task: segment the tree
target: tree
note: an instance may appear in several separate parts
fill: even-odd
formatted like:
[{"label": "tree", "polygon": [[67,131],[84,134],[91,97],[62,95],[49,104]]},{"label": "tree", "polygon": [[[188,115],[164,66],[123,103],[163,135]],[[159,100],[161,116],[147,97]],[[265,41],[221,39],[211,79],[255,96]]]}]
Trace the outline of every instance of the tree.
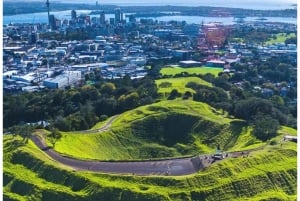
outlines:
[{"label": "tree", "polygon": [[278,106],[282,106],[286,103],[284,103],[284,99],[281,97],[277,95],[273,95],[270,99],[272,103],[273,103],[277,106],[278,104]]},{"label": "tree", "polygon": [[109,82],[102,84],[100,90],[101,93],[106,94],[113,94],[113,93],[116,89],[115,85],[112,83]]},{"label": "tree", "polygon": [[235,86],[231,87],[231,88],[229,92],[232,100],[241,100],[245,99],[245,96],[243,90]]},{"label": "tree", "polygon": [[290,37],[292,38],[288,38],[285,40],[285,44],[297,44],[297,37]]},{"label": "tree", "polygon": [[13,138],[14,138],[18,135],[19,131],[19,126],[17,125],[15,125],[11,127],[6,130],[10,133],[11,133]]},{"label": "tree", "polygon": [[214,79],[213,84],[217,87],[219,87],[227,91],[230,90],[231,86],[231,85],[228,81],[229,77],[228,79],[228,75],[224,74],[222,74],[222,75]]},{"label": "tree", "polygon": [[250,120],[256,117],[254,116],[260,113],[264,115],[268,115],[272,114],[273,108],[272,104],[270,101],[259,98],[255,98],[253,97],[245,100],[237,101],[235,105],[234,112],[234,114],[237,118],[241,118],[246,120]]},{"label": "tree", "polygon": [[137,92],[133,92],[127,95],[124,95],[120,96],[118,100],[119,104],[119,105],[123,111],[135,108],[136,107],[139,105],[139,100],[140,98]]},{"label": "tree", "polygon": [[191,92],[190,91],[186,91],[183,96],[183,99],[188,99],[193,96]]},{"label": "tree", "polygon": [[32,125],[25,124],[23,125],[14,126],[14,132],[22,137],[26,144],[28,141],[28,140],[31,136],[34,130],[34,127],[30,126]]},{"label": "tree", "polygon": [[86,85],[82,87],[80,93],[81,93],[81,97],[83,97],[88,100],[97,100],[99,95],[100,95],[97,89],[93,86],[89,85]]},{"label": "tree", "polygon": [[54,122],[54,126],[57,128],[58,128],[63,131],[70,131],[72,128],[71,122],[67,119],[65,119],[61,116],[57,116]]},{"label": "tree", "polygon": [[80,110],[79,114],[82,121],[86,123],[81,124],[86,126],[79,128],[82,129],[86,129],[90,127],[96,123],[97,121],[98,123],[99,118],[96,116],[95,111],[93,104],[89,101],[87,101],[84,105],[80,105]]},{"label": "tree", "polygon": [[54,127],[51,127],[50,129],[50,133],[47,135],[49,136],[47,136],[53,147],[54,148],[56,143],[62,136],[58,129]]},{"label": "tree", "polygon": [[207,73],[204,75],[200,74],[199,77],[208,82],[213,83],[215,79],[215,76],[211,73]]},{"label": "tree", "polygon": [[173,89],[171,92],[169,98],[168,96],[168,100],[173,100],[180,96],[181,95],[178,91],[177,89]]},{"label": "tree", "polygon": [[168,82],[161,82],[163,83],[159,84],[159,87],[162,88],[168,88],[172,86],[172,83]]},{"label": "tree", "polygon": [[218,109],[221,109],[222,110],[222,114],[224,115],[226,110],[227,112],[232,113],[232,104],[231,104],[228,102],[218,102],[220,103],[215,103],[213,106]]},{"label": "tree", "polygon": [[194,100],[196,101],[208,103],[215,102],[217,101],[217,95],[213,90],[205,89],[200,89],[196,91],[196,94],[194,94]]},{"label": "tree", "polygon": [[274,137],[277,135],[277,131],[279,128],[279,124],[278,120],[271,118],[273,117],[268,116],[264,116],[260,114],[258,115],[256,115],[253,127],[253,129],[252,133],[259,139],[263,141],[265,141]]},{"label": "tree", "polygon": [[100,115],[104,114],[110,116],[115,114],[116,112],[117,104],[117,100],[114,98],[100,97],[95,104],[95,111],[96,115],[100,116]]}]

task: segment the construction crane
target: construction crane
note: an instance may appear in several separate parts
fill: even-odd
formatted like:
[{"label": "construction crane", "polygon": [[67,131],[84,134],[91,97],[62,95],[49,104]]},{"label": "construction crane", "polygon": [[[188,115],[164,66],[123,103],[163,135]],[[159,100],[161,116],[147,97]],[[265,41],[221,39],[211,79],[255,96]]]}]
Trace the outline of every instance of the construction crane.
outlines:
[{"label": "construction crane", "polygon": [[50,5],[49,0],[47,0],[46,3],[48,14],[48,23],[50,26]]}]

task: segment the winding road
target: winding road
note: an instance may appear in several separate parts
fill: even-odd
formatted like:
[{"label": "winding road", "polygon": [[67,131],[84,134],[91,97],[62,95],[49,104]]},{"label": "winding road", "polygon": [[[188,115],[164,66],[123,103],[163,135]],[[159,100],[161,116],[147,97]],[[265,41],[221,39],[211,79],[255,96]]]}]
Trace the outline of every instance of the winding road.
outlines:
[{"label": "winding road", "polygon": [[[106,161],[94,161],[82,160],[63,156],[58,153],[51,148],[47,146],[45,142],[43,137],[35,135],[30,138],[37,146],[53,159],[58,162],[79,171],[87,171],[109,173],[121,174],[142,175],[153,175],[172,176],[187,175],[195,173],[209,166],[213,163],[217,161],[212,155],[200,155],[192,157],[181,158],[160,160],[138,161],[123,161],[125,162],[118,161],[114,162]],[[86,133],[95,132],[95,131],[100,132],[107,131],[110,127],[112,123],[118,116],[114,116],[104,125],[100,129],[86,131]],[[246,151],[242,152],[237,152],[227,153],[225,157],[237,157],[245,155],[249,155],[250,151]]]},{"label": "winding road", "polygon": [[112,173],[125,174],[148,175],[186,175],[194,173],[200,170],[194,164],[197,159],[191,158],[185,158],[165,160],[149,161],[118,162],[96,161],[92,161],[82,160],[66,157],[59,154],[45,144],[43,140],[40,136],[35,135],[31,138],[34,143],[42,150],[53,159],[63,164],[71,167],[76,170],[81,170],[97,172]]}]

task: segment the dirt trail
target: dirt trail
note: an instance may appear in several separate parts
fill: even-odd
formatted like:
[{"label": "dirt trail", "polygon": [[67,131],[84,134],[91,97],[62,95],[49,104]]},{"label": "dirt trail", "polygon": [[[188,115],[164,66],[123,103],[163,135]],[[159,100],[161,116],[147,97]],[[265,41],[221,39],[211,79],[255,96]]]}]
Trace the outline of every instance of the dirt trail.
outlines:
[{"label": "dirt trail", "polygon": [[79,133],[83,134],[81,133],[87,134],[91,133],[100,132],[108,131],[110,129],[111,125],[120,115],[114,115],[116,116],[111,117],[101,128],[89,130],[78,131],[72,132],[75,133]]}]

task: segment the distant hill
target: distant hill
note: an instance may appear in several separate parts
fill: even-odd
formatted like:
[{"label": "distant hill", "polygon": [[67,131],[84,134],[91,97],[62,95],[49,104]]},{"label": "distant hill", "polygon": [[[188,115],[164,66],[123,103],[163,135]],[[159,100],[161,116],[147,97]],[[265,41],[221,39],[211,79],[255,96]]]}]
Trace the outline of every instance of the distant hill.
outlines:
[{"label": "distant hill", "polygon": [[[50,7],[51,11],[76,10],[105,10],[106,13],[114,13],[114,8],[119,7],[126,13],[148,14],[150,9],[153,16],[153,12],[180,12],[181,15],[194,16],[208,16],[217,17],[219,14],[218,10],[225,12],[233,16],[237,16],[244,15],[242,16],[271,17],[297,17],[297,11],[296,9],[279,6],[272,10],[272,7],[267,8],[257,8],[251,9],[251,6],[246,6],[243,8],[236,8],[234,5],[232,9],[230,6],[223,3],[218,5],[209,3],[203,5],[197,6],[197,4],[180,4],[175,2],[169,5],[164,3],[162,4],[154,4],[144,3],[140,4],[136,3],[124,3],[120,5],[119,1],[114,3],[113,1],[104,4],[99,1],[99,5],[96,6],[95,2],[83,1],[76,1],[76,3],[69,1],[58,2],[56,1],[50,2]],[[19,1],[3,1],[3,15],[12,15],[30,13],[43,12],[47,11],[45,1],[33,1],[29,3],[21,0]]]}]

